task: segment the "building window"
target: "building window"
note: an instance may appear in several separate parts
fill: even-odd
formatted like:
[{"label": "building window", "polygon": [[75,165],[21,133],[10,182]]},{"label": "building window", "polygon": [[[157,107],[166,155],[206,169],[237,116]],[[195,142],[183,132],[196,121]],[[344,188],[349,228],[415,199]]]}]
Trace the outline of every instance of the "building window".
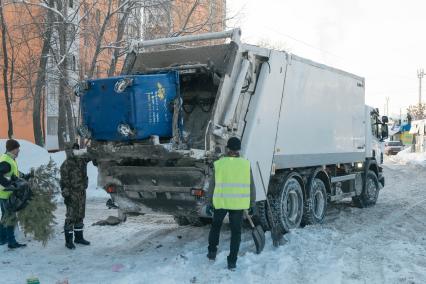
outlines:
[{"label": "building window", "polygon": [[54,116],[48,116],[47,119],[47,135],[57,135],[58,131],[58,117]]}]

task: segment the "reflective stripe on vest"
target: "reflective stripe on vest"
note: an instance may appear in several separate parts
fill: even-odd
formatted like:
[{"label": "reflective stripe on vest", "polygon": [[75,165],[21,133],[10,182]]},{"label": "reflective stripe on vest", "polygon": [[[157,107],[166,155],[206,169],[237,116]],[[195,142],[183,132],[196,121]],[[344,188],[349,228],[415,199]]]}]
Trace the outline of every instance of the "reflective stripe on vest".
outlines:
[{"label": "reflective stripe on vest", "polygon": [[[4,154],[0,156],[0,163],[3,162],[7,162],[10,166],[11,170],[3,176],[10,180],[12,177],[13,176],[19,177],[19,173],[18,168],[16,161],[7,154]],[[0,187],[0,199],[8,199],[10,196],[12,192],[6,191],[3,190],[5,189],[1,184]]]},{"label": "reflective stripe on vest", "polygon": [[220,209],[237,210],[248,209],[250,206],[250,163],[248,160],[238,157],[223,157],[214,163],[215,175],[215,187],[213,195],[213,205],[215,209]]}]

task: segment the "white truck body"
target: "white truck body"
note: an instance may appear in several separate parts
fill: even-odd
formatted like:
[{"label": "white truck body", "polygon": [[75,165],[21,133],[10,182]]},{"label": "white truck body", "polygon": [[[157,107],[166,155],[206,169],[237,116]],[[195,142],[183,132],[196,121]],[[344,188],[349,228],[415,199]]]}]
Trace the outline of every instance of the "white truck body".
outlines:
[{"label": "white truck body", "polygon": [[[293,210],[297,218],[291,228],[300,224],[302,213],[307,223],[322,220],[327,201],[335,201],[350,197],[363,207],[374,204],[378,193],[378,180],[384,185],[381,164],[383,139],[386,135],[387,126],[381,121],[376,110],[365,106],[364,78],[305,59],[286,52],[267,49],[241,43],[238,29],[227,32],[155,40],[137,43],[127,57],[123,69],[123,75],[139,74],[176,70],[180,72],[184,133],[175,132],[171,142],[152,139],[155,143],[144,141],[134,141],[130,144],[95,141],[89,150],[99,162],[99,185],[107,189],[118,203],[123,199],[122,211],[145,211],[144,206],[176,215],[195,214],[204,217],[205,194],[209,187],[214,161],[226,153],[225,146],[228,138],[235,136],[242,139],[241,155],[251,161],[253,177],[262,221],[265,226],[265,200],[268,195],[273,203],[287,202],[288,196],[295,196]],[[221,42],[215,45],[182,48],[182,44],[192,41],[205,40],[216,40],[231,37],[231,42]],[[321,217],[312,218],[313,202],[322,198],[322,211],[317,212]],[[288,179],[298,186],[289,189],[285,186]],[[275,211],[281,218],[292,214]],[[128,206],[129,200],[140,205]],[[367,191],[374,195],[367,198]]]},{"label": "white truck body", "polygon": [[[365,110],[364,79],[354,75],[307,60],[293,55],[276,52],[276,56],[270,56],[269,65],[264,65],[259,77],[257,88],[249,107],[246,130],[243,135],[243,154],[255,165],[259,160],[267,183],[271,169],[295,168],[333,164],[359,162],[365,160],[366,154]],[[255,170],[255,180],[258,196],[264,198],[263,191],[258,174]],[[258,139],[263,137],[268,139]]]}]

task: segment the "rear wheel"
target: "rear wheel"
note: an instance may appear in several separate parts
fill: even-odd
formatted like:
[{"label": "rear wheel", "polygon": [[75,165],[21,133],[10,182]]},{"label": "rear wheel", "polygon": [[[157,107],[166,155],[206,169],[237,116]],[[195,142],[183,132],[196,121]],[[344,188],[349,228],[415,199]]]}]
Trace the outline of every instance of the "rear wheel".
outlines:
[{"label": "rear wheel", "polygon": [[294,175],[290,174],[281,179],[277,185],[278,187],[274,197],[271,205],[273,209],[275,219],[279,226],[282,232],[288,232],[292,229],[299,227],[302,219],[303,213],[303,196],[302,185]]},{"label": "rear wheel", "polygon": [[356,206],[362,208],[363,208],[375,205],[377,201],[379,193],[379,189],[380,189],[378,178],[375,172],[370,170],[369,170],[365,176],[364,179],[365,183],[364,181],[363,189],[360,195],[355,197],[353,197],[353,201]]},{"label": "rear wheel", "polygon": [[327,196],[326,187],[323,181],[318,178],[314,178],[311,182],[307,191],[307,198],[304,203],[304,212],[302,220],[302,224],[305,225],[321,224],[324,220],[325,215],[327,207]]}]

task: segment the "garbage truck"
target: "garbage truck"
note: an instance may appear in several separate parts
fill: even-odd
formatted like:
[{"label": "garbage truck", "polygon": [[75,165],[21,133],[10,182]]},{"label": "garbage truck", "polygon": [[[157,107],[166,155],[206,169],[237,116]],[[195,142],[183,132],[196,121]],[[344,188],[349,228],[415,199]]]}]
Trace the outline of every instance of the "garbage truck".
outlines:
[{"label": "garbage truck", "polygon": [[323,222],[328,204],[350,198],[359,208],[375,205],[380,190],[385,184],[383,173],[383,141],[387,136],[387,117],[381,117],[378,110],[365,105],[365,82],[364,78],[285,52],[242,43],[240,39],[241,31],[236,29],[229,31],[134,42],[128,52],[120,76],[81,81],[76,92],[81,97],[82,121],[78,132],[91,142],[87,150],[96,162],[98,169],[98,185],[108,192],[119,209],[119,217],[123,219],[130,213],[162,212],[173,215],[179,224],[201,224],[209,221],[205,210],[207,193],[211,182],[214,161],[226,154],[226,142],[231,137],[239,137],[242,142],[241,155],[250,161],[256,190],[256,202],[255,219],[267,230],[275,224],[284,233],[303,224],[317,224]]}]

